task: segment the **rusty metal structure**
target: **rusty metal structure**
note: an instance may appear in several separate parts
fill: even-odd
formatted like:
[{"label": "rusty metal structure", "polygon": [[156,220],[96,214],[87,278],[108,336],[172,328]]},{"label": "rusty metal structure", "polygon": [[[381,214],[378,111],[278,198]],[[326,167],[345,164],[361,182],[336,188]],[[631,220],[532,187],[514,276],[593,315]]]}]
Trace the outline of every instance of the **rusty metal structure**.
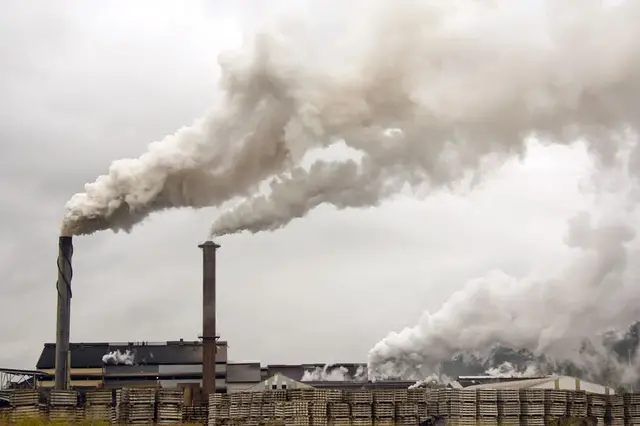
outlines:
[{"label": "rusty metal structure", "polygon": [[58,270],[57,285],[57,311],[56,334],[55,373],[55,388],[59,390],[69,389],[69,362],[70,314],[72,293],[71,289],[72,271],[71,261],[73,253],[72,237],[68,236],[61,236],[59,239],[59,251],[57,263]]},{"label": "rusty metal structure", "polygon": [[201,338],[203,342],[202,356],[203,374],[203,391],[205,399],[210,394],[215,392],[216,342],[218,338],[216,334],[216,251],[220,246],[212,241],[207,241],[197,247],[202,248],[203,256],[203,329]]}]

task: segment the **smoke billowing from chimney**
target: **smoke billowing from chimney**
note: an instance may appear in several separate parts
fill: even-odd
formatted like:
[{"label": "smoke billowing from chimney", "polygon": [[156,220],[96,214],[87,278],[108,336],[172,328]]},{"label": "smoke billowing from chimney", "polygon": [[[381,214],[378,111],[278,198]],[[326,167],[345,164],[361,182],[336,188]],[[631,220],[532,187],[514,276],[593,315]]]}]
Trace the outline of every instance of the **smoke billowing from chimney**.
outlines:
[{"label": "smoke billowing from chimney", "polygon": [[[68,202],[62,234],[87,234],[104,229],[128,231],[152,212],[168,208],[218,206],[237,197],[250,197],[214,222],[212,234],[275,229],[324,202],[347,208],[376,204],[388,197],[402,184],[438,186],[454,182],[468,170],[476,169],[485,155],[523,153],[528,135],[560,144],[585,139],[602,160],[611,160],[625,131],[638,129],[640,82],[640,5],[630,0],[611,8],[592,1],[554,3],[552,14],[538,14],[507,1],[483,2],[460,0],[453,2],[400,0],[395,2],[373,1],[351,3],[332,12],[293,19],[257,35],[241,50],[220,56],[222,101],[211,114],[151,145],[142,157],[115,161],[107,171]],[[299,159],[312,148],[329,146],[339,140],[364,153],[364,162],[318,162],[309,169],[298,167]],[[271,194],[258,195],[260,183],[277,175]]]},{"label": "smoke billowing from chimney", "polygon": [[312,369],[305,370],[301,379],[302,382],[309,381],[348,381],[352,382],[355,381],[359,382],[368,380],[365,366],[359,366],[352,374],[347,367],[333,364],[326,364],[326,365]]},{"label": "smoke billowing from chimney", "polygon": [[[384,375],[390,366],[406,374],[426,375],[438,370],[440,364],[460,353],[473,353],[481,357],[487,356],[495,345],[529,350],[536,355],[559,361],[569,361],[586,372],[592,378],[605,374],[621,383],[632,383],[640,377],[640,362],[630,366],[617,359],[605,345],[606,329],[622,329],[638,319],[640,295],[634,286],[640,270],[628,267],[629,246],[636,234],[625,219],[614,221],[606,214],[599,224],[587,213],[581,213],[569,221],[569,229],[564,242],[571,248],[573,261],[560,272],[550,269],[520,279],[508,275],[501,271],[494,271],[481,278],[470,281],[435,312],[424,312],[416,325],[388,335],[374,346],[369,354],[369,372],[371,376]],[[612,203],[611,209],[625,210]],[[552,364],[541,367],[552,368]]]},{"label": "smoke billowing from chimney", "polygon": [[[140,158],[115,161],[107,172],[68,201],[63,234],[88,234],[105,229],[128,231],[152,212],[168,208],[218,206],[241,197],[243,201],[221,215],[211,228],[212,235],[277,229],[325,202],[341,208],[377,205],[407,184],[414,188],[447,186],[480,169],[487,157],[500,160],[525,152],[528,138],[556,144],[586,143],[599,166],[611,168],[630,137],[637,138],[640,117],[640,2],[629,0],[610,5],[595,0],[525,3],[506,1],[367,0],[351,2],[330,14],[308,14],[256,35],[244,49],[221,56],[223,100],[210,115],[152,145]],[[599,359],[597,351],[590,359],[578,351],[580,339],[607,325],[620,325],[636,311],[628,303],[633,292],[627,288],[630,277],[625,265],[628,243],[635,237],[625,221],[597,222],[585,214],[571,220],[567,243],[577,255],[562,273],[516,279],[498,271],[468,284],[435,313],[425,313],[416,326],[391,335],[376,345],[369,355],[370,374],[391,361],[400,370],[423,369],[458,352],[501,343],[589,363]],[[320,160],[305,168],[299,162],[311,149],[328,147],[340,141],[361,154],[362,160],[332,161]],[[261,195],[259,186],[271,179],[271,192]],[[632,154],[631,168],[637,171],[640,149]],[[317,2],[319,12],[327,3]]]}]

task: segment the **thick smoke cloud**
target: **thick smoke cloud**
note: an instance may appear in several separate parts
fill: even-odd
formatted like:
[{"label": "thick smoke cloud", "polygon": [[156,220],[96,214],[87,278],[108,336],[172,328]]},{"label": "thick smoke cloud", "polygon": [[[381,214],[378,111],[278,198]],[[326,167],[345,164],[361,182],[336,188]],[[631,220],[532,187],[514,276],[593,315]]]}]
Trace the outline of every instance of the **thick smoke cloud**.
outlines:
[{"label": "thick smoke cloud", "polygon": [[129,365],[135,365],[135,355],[132,351],[127,350],[123,353],[118,350],[109,353],[103,356],[102,360],[104,364]]},{"label": "thick smoke cloud", "polygon": [[345,366],[328,364],[321,367],[316,367],[313,369],[305,370],[301,379],[302,382],[309,381],[366,381],[367,377],[366,368],[363,366],[358,366],[355,371],[351,372]]},{"label": "thick smoke cloud", "polygon": [[[107,172],[69,201],[61,232],[65,234],[89,234],[98,230],[129,231],[152,212],[175,207],[233,206],[212,224],[212,236],[278,229],[324,202],[340,208],[374,206],[406,187],[425,189],[454,185],[471,174],[476,176],[514,155],[525,154],[528,139],[557,144],[586,143],[599,170],[613,170],[630,140],[636,138],[640,123],[640,2],[628,0],[609,5],[593,0],[549,2],[542,14],[524,14],[519,2],[498,1],[372,0],[352,2],[330,16],[308,14],[308,18],[290,19],[253,37],[242,50],[220,56],[222,101],[208,116],[152,145],[140,158],[115,161]],[[456,353],[481,351],[496,344],[524,348],[559,359],[572,359],[584,367],[602,364],[601,343],[584,350],[584,339],[607,327],[627,326],[638,314],[629,304],[636,294],[630,287],[635,274],[625,264],[634,232],[625,219],[609,215],[595,218],[584,212],[570,221],[566,242],[574,254],[567,268],[518,279],[497,271],[472,281],[435,313],[425,313],[417,325],[386,337],[369,354],[370,375],[390,366],[399,374],[423,376]],[[300,162],[310,150],[331,146],[338,142],[358,151],[362,159],[341,161],[318,160],[306,168]],[[629,165],[636,171],[640,150],[633,151]],[[322,27],[323,37],[310,37],[310,33]],[[627,193],[625,199],[634,204],[638,194]],[[270,182],[270,192],[259,191],[265,182]]]},{"label": "thick smoke cloud", "polygon": [[[639,317],[638,301],[640,295],[634,285],[638,277],[638,270],[628,267],[629,245],[635,238],[635,232],[628,224],[635,215],[627,212],[614,221],[608,213],[597,222],[587,213],[579,214],[568,222],[568,230],[565,241],[572,253],[573,262],[558,272],[552,268],[520,279],[508,275],[501,271],[492,271],[485,277],[473,280],[456,293],[436,313],[425,312],[415,326],[406,328],[398,333],[391,333],[369,352],[369,373],[373,376],[385,376],[391,367],[407,375],[424,375],[439,371],[441,363],[449,360],[459,353],[470,353],[481,359],[490,359],[492,349],[497,345],[528,350],[535,355],[547,359],[533,364],[540,373],[553,373],[561,370],[557,362],[569,361],[588,378],[599,380],[606,376],[608,380],[631,383],[638,380],[637,364],[619,361],[607,345],[607,329],[623,329]],[[625,211],[614,203],[611,195],[596,198],[612,207],[608,210]]]},{"label": "thick smoke cloud", "polygon": [[[220,206],[239,197],[251,196],[215,222],[211,233],[215,235],[251,230],[255,232],[280,227],[321,203],[334,203],[339,207],[373,205],[383,200],[404,182],[414,186],[452,184],[470,170],[477,170],[486,155],[523,153],[528,135],[561,144],[584,139],[604,163],[611,160],[625,131],[637,128],[640,81],[639,29],[640,4],[629,1],[615,7],[598,6],[595,2],[580,2],[579,7],[558,7],[544,19],[524,15],[513,2],[481,2],[462,0],[451,2],[402,0],[391,3],[383,1],[354,2],[328,18],[319,16],[289,20],[252,38],[244,49],[220,56],[222,101],[208,116],[152,145],[140,158],[115,161],[107,172],[69,201],[63,227],[64,234],[87,234],[103,229],[127,231],[154,211],[178,207]],[[309,149],[331,145],[339,140],[364,153],[364,164],[317,163],[309,170],[296,166]],[[279,181],[270,195],[257,195],[260,184],[276,175]],[[331,32],[322,37],[310,37],[309,32],[330,24]]]}]

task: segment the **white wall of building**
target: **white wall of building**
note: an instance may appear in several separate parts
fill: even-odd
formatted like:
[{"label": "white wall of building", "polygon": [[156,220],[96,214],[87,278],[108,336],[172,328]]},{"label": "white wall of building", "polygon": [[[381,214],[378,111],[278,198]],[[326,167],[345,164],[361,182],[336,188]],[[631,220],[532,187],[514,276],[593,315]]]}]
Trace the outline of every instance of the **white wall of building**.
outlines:
[{"label": "white wall of building", "polygon": [[551,389],[572,390],[582,390],[590,393],[605,394],[615,394],[615,390],[601,385],[566,376],[562,376],[551,381],[532,387],[535,388]]}]

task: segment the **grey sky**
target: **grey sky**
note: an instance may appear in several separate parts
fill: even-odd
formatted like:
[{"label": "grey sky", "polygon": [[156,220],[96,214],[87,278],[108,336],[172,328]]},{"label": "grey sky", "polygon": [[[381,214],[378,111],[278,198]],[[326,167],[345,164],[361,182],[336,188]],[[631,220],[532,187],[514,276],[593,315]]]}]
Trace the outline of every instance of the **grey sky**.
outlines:
[{"label": "grey sky", "polygon": [[[87,182],[106,171],[111,160],[143,153],[147,144],[200,117],[216,97],[217,52],[240,44],[243,28],[250,28],[263,20],[257,1],[243,0],[230,7],[223,1],[58,2],[5,0],[0,7],[0,140],[3,148],[0,158],[0,314],[0,366],[32,368],[44,342],[54,340],[57,236],[65,202]],[[220,240],[218,307],[220,334],[229,342],[231,359],[259,359],[266,363],[344,361],[364,361],[368,350],[389,332],[414,323],[424,309],[435,309],[466,281],[497,267],[518,276],[549,263],[566,252],[562,240],[568,218],[587,204],[577,187],[588,173],[586,154],[578,149],[536,147],[525,163],[511,162],[467,196],[437,193],[421,201],[403,196],[376,209],[339,211],[323,207],[279,232],[232,236]],[[157,214],[128,235],[107,232],[75,240],[71,340],[76,341],[113,341],[193,339],[200,333],[201,257],[197,244],[205,237],[217,212],[181,210]]]}]

